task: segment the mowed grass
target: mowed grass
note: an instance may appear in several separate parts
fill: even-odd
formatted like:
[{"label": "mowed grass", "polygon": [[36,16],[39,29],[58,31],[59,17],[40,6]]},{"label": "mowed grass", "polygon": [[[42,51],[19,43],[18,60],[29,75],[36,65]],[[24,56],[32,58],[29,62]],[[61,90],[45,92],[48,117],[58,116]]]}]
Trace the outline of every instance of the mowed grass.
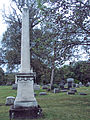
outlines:
[{"label": "mowed grass", "polygon": [[[83,88],[78,88],[77,91],[79,92],[83,92],[88,94],[84,96],[83,95],[79,95],[77,92],[76,95],[67,95],[67,93],[58,93],[56,94],[48,92],[46,96],[41,96],[37,95],[36,98],[43,111],[43,116],[44,114],[43,118],[37,119],[38,120],[90,120],[90,87],[81,87]],[[6,97],[9,96],[14,96],[15,98],[16,94],[16,90],[12,90],[11,86],[0,86],[0,120],[9,120],[9,112],[10,106],[5,106]],[[38,94],[40,92],[38,91],[34,91]],[[42,91],[44,90],[39,90]]]}]

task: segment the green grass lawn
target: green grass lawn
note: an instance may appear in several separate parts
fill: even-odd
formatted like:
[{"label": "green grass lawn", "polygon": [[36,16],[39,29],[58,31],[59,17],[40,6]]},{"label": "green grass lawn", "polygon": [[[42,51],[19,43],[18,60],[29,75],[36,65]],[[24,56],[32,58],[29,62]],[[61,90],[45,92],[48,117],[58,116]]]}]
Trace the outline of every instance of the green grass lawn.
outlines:
[{"label": "green grass lawn", "polygon": [[[58,93],[56,94],[48,92],[46,96],[41,96],[37,95],[36,97],[37,100],[39,104],[43,110],[44,117],[40,119],[36,119],[39,120],[90,120],[90,87],[81,87],[83,88],[78,88],[77,91],[80,92],[84,92],[88,94],[89,95],[81,96],[83,95],[78,95],[78,93],[75,94],[77,95],[68,95],[65,93]],[[9,86],[0,86],[0,120],[9,120],[9,112],[8,112],[10,108],[10,106],[5,106],[5,101],[7,96],[14,96],[15,98],[16,94],[16,90],[11,90],[13,89]],[[38,95],[39,91],[36,91],[36,92]],[[39,90],[41,91],[43,90]]]}]

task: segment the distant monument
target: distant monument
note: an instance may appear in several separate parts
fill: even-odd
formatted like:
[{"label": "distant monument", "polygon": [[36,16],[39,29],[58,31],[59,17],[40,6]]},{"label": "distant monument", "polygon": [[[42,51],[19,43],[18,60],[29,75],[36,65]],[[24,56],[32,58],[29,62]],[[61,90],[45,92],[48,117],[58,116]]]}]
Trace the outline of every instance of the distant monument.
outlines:
[{"label": "distant monument", "polygon": [[10,114],[10,118],[14,118],[16,119],[21,118],[19,119],[33,118],[37,118],[41,116],[42,112],[42,111],[36,100],[34,96],[33,81],[33,80],[35,76],[31,68],[30,63],[30,41],[29,34],[30,36],[29,31],[29,9],[27,5],[28,4],[28,0],[25,0],[25,4],[22,11],[22,30],[21,47],[21,65],[20,74],[19,72],[16,76],[16,78],[18,86],[16,100],[15,98],[14,107],[13,105],[9,112]]},{"label": "distant monument", "polygon": [[68,78],[67,81],[68,85],[68,89],[72,88],[73,87],[74,79],[75,78]]}]

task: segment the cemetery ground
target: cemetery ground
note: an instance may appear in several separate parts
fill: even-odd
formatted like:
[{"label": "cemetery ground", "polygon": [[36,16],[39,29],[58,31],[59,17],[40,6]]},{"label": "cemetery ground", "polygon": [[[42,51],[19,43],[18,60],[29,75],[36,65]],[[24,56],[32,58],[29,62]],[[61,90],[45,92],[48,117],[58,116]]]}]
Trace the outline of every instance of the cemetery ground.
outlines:
[{"label": "cemetery ground", "polygon": [[[86,95],[80,95],[77,93],[74,95],[67,95],[67,93],[65,92],[56,93],[56,94],[49,92],[47,92],[47,95],[41,96],[40,97],[39,92],[43,91],[47,91],[45,90],[40,89],[39,91],[35,91],[37,95],[36,98],[43,111],[43,118],[37,119],[38,120],[90,120],[90,87],[80,87],[82,88],[77,88],[78,93],[79,92],[83,92],[88,94]],[[10,106],[6,106],[5,103],[7,95],[8,96],[14,96],[15,98],[16,94],[16,90],[12,90],[12,87],[10,86],[0,86],[0,120],[9,120],[9,112],[8,112],[10,108]]]}]

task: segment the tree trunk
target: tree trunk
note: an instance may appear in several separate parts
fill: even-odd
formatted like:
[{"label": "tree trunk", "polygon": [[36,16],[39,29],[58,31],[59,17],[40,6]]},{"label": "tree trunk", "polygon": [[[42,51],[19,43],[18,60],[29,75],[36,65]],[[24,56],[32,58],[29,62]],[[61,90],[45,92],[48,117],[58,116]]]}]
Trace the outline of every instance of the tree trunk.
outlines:
[{"label": "tree trunk", "polygon": [[56,40],[54,43],[54,58],[52,60],[52,70],[51,77],[50,86],[51,91],[52,89],[54,78],[54,74],[55,66],[56,54]]},{"label": "tree trunk", "polygon": [[51,78],[50,85],[50,89],[52,89],[52,87],[54,79],[54,68],[52,68]]}]

